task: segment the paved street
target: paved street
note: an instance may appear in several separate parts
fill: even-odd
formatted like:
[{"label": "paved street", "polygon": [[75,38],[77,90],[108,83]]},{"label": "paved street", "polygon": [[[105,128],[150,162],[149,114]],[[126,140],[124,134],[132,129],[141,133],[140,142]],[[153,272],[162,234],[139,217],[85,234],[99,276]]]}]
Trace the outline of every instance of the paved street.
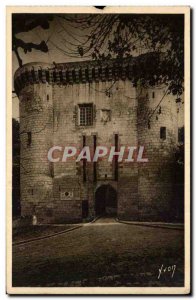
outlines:
[{"label": "paved street", "polygon": [[143,226],[129,225],[118,223],[113,219],[102,218],[91,224],[87,224],[80,228],[73,231],[50,238],[29,243],[23,245],[13,246],[13,286],[49,286],[153,286],[183,286],[183,231],[163,228],[152,228]]}]

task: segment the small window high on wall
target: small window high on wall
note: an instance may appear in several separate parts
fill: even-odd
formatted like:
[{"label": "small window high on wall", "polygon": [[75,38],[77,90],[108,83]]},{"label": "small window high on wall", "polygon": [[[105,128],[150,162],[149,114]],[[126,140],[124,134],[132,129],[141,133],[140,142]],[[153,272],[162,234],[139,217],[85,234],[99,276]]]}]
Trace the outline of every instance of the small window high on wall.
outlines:
[{"label": "small window high on wall", "polygon": [[180,143],[184,143],[184,127],[180,127],[179,129],[178,127],[178,142]]},{"label": "small window high on wall", "polygon": [[79,107],[79,125],[82,126],[89,126],[93,125],[93,104],[80,104]]},{"label": "small window high on wall", "polygon": [[27,146],[30,146],[32,141],[32,136],[31,132],[27,132]]},{"label": "small window high on wall", "polygon": [[160,127],[160,139],[165,140],[166,138],[166,127]]}]

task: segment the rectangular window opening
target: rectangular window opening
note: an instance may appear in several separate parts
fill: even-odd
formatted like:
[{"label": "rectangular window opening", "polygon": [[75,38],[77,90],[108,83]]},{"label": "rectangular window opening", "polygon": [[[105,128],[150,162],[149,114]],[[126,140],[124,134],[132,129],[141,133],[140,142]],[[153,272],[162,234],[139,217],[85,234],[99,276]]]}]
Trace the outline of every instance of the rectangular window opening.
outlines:
[{"label": "rectangular window opening", "polygon": [[79,125],[82,126],[89,126],[93,125],[93,105],[92,103],[90,104],[80,104],[79,107]]},{"label": "rectangular window opening", "polygon": [[30,146],[32,141],[32,136],[31,132],[27,132],[27,146]]},{"label": "rectangular window opening", "polygon": [[167,139],[166,138],[166,127],[160,127],[160,138],[163,140]]},{"label": "rectangular window opening", "polygon": [[155,92],[153,90],[152,94],[152,98],[155,98]]},{"label": "rectangular window opening", "polygon": [[180,127],[179,129],[178,127],[178,142],[180,143],[184,143],[184,127]]}]

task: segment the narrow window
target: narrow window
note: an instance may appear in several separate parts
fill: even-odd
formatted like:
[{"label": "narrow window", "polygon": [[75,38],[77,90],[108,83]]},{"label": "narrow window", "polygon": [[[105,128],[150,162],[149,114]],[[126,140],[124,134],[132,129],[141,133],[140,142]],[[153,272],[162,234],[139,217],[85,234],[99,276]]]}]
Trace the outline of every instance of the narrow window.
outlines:
[{"label": "narrow window", "polygon": [[[96,182],[97,178],[97,166],[96,162],[93,162],[93,172],[94,182]],[[97,143],[97,138],[95,134],[93,137],[94,151],[95,154]]]},{"label": "narrow window", "polygon": [[[116,154],[115,159],[115,172],[114,177],[115,175],[115,180],[118,181],[118,157]],[[115,151],[118,151],[118,134],[115,134]]]},{"label": "narrow window", "polygon": [[32,141],[32,136],[31,132],[27,132],[27,146],[30,146]]},{"label": "narrow window", "polygon": [[[86,182],[86,159],[83,159],[83,182]],[[83,147],[87,146],[86,145],[86,136],[83,136]]]},{"label": "narrow window", "polygon": [[47,93],[47,101],[49,101],[49,95]]},{"label": "narrow window", "polygon": [[152,98],[155,98],[155,92],[153,90],[152,94]]},{"label": "narrow window", "polygon": [[93,104],[82,104],[80,105],[79,106],[79,122],[80,126],[89,126],[93,125]]},{"label": "narrow window", "polygon": [[160,138],[163,140],[167,139],[166,138],[166,127],[160,127]]},{"label": "narrow window", "polygon": [[180,143],[184,143],[184,127],[180,127],[182,128],[178,128],[178,142]]}]

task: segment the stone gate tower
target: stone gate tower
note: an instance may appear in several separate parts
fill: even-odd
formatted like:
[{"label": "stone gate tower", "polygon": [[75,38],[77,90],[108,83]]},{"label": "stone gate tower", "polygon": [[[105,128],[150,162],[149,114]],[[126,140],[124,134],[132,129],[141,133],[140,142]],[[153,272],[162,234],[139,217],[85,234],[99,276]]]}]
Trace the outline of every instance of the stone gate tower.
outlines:
[{"label": "stone gate tower", "polygon": [[[21,174],[21,208],[23,216],[36,215],[39,223],[51,223],[80,222],[84,219],[92,218],[96,215],[104,213],[116,214],[117,218],[133,220],[166,220],[170,215],[172,205],[174,188],[173,177],[174,149],[177,143],[177,109],[173,96],[165,96],[166,88],[162,86],[147,89],[139,85],[133,86],[130,79],[133,71],[132,60],[127,59],[120,65],[115,61],[109,61],[101,64],[97,62],[82,62],[51,65],[42,63],[30,63],[17,70],[15,74],[15,88],[20,100]],[[148,159],[148,163],[117,161],[110,162],[106,159],[95,162],[69,160],[65,162],[60,161],[56,163],[49,162],[47,156],[49,148],[55,145],[64,146],[72,145],[81,150],[84,146],[89,146],[93,152],[98,144],[109,148],[112,144],[117,151],[120,146],[137,146],[141,145],[145,147],[145,155]],[[165,97],[164,101],[159,105],[161,98]]]}]

